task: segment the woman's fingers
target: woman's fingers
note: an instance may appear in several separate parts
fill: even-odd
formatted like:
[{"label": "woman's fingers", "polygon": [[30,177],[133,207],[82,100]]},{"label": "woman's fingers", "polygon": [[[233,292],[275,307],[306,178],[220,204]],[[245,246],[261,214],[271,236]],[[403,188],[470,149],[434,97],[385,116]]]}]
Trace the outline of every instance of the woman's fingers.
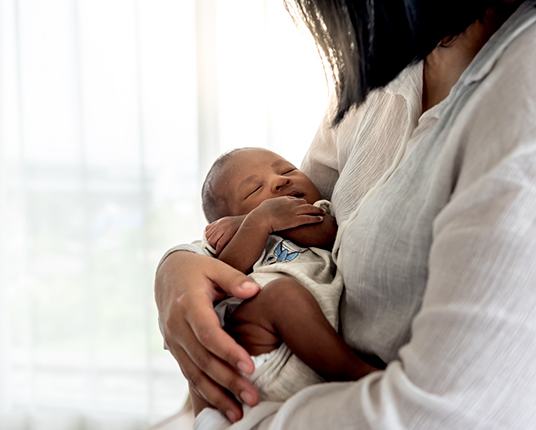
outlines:
[{"label": "woman's fingers", "polygon": [[167,343],[183,372],[192,385],[201,396],[229,417],[235,416],[237,420],[241,416],[240,408],[236,398],[240,398],[244,402],[252,406],[258,402],[258,394],[256,389],[249,380],[241,376],[239,372],[250,373],[255,370],[249,354],[221,329],[218,318],[214,312],[210,298],[205,294],[200,294],[190,303],[182,303],[181,319],[172,323],[181,333],[181,338],[167,337]]},{"label": "woman's fingers", "polygon": [[[201,339],[187,339],[183,337],[182,341],[190,343],[187,351],[190,360],[196,365],[198,369],[202,369],[202,376],[206,375],[209,379],[233,393],[235,396],[251,406],[257,402],[258,395],[256,389],[250,381],[237,373],[235,367],[226,363],[215,356],[202,342],[197,343]],[[222,338],[229,339],[231,346],[237,345],[232,338],[220,329],[221,333],[218,333],[215,337],[218,343]],[[231,361],[237,363],[234,359],[230,358]],[[221,348],[225,349],[225,345]],[[251,373],[252,368],[248,372]]]},{"label": "woman's fingers", "polygon": [[227,391],[210,380],[196,365],[182,348],[178,347],[172,351],[175,358],[180,364],[181,370],[188,380],[191,388],[204,400],[227,416],[230,421],[234,422],[241,418],[242,414],[242,409],[240,403]]},{"label": "woman's fingers", "polygon": [[244,299],[252,297],[259,291],[259,286],[239,271],[216,259],[185,252],[179,252],[169,256],[157,270],[155,293],[166,342],[187,377],[206,400],[218,407],[224,414],[232,410],[239,418],[240,412],[234,399],[228,395],[227,389],[251,405],[258,401],[258,395],[255,387],[240,373],[251,373],[255,368],[248,353],[229,336],[222,329],[213,307],[213,302],[224,297],[225,293]]},{"label": "woman's fingers", "polygon": [[207,268],[205,273],[208,278],[213,282],[214,286],[218,287],[229,295],[243,299],[247,299],[252,297],[260,291],[260,287],[256,283],[241,272],[226,264],[216,259],[211,259],[212,263]]},{"label": "woman's fingers", "polygon": [[[253,363],[248,353],[241,347],[221,328],[217,317],[213,309],[202,306],[196,306],[186,315],[186,319],[190,326],[193,333],[200,344],[207,350],[221,359],[227,362],[231,366],[241,372],[248,373],[252,373],[254,369]],[[189,354],[199,366],[205,369],[210,364],[206,361],[210,359],[204,351],[196,350]]]}]

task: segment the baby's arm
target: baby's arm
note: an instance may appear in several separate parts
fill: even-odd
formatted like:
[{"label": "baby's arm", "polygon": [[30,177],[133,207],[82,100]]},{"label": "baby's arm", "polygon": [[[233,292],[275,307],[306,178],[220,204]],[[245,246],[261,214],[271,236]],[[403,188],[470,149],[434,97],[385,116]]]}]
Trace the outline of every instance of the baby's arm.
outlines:
[{"label": "baby's arm", "polygon": [[300,284],[295,279],[288,277],[281,277],[265,286],[255,298],[244,302],[233,312],[225,327],[228,332],[253,356],[268,352],[278,347],[282,340],[293,353],[327,381],[341,381],[356,380],[379,369],[367,363],[348,346],[326,319],[314,297]]},{"label": "baby's arm", "polygon": [[[333,246],[337,232],[337,225],[335,217],[329,214],[325,214],[323,221],[315,224],[307,224],[278,232],[283,237],[292,241],[298,245],[304,247],[319,247],[327,250],[331,250]],[[236,233],[247,215],[241,215],[239,216],[230,216],[222,218],[208,225],[205,230],[206,239],[215,250],[218,256]]]},{"label": "baby's arm", "polygon": [[329,214],[325,214],[322,223],[304,225],[282,231],[279,234],[283,237],[292,241],[298,245],[304,247],[316,247],[331,250],[333,246],[337,232],[337,223],[335,217]]},{"label": "baby's arm", "polygon": [[290,229],[305,224],[320,223],[323,219],[324,214],[323,210],[307,203],[306,200],[285,196],[266,200],[253,210],[245,217],[237,231],[217,257],[228,264],[244,273],[249,272],[264,250],[268,236],[273,232]]},{"label": "baby's arm", "polygon": [[252,212],[245,218],[236,232],[226,245],[217,256],[218,259],[245,273],[249,272],[254,264],[260,257],[265,246],[270,231],[264,223],[257,223],[257,217]]},{"label": "baby's arm", "polygon": [[209,245],[214,249],[216,257],[221,251],[228,243],[236,233],[247,215],[239,215],[237,216],[227,216],[219,219],[207,225],[205,229],[205,237]]}]

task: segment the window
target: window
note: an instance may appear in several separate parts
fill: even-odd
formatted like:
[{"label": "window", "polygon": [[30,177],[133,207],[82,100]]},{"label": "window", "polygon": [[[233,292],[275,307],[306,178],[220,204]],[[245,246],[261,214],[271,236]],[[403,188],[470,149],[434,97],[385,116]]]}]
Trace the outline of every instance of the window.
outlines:
[{"label": "window", "polygon": [[199,238],[204,224],[198,195],[201,181],[211,161],[221,152],[239,146],[269,146],[298,164],[310,142],[326,106],[327,92],[322,68],[311,40],[304,30],[297,30],[281,2],[257,0],[47,0],[0,0],[0,393],[0,428],[143,428],[179,410],[187,388],[171,355],[163,350],[152,289],[154,270],[161,255],[170,246]]}]

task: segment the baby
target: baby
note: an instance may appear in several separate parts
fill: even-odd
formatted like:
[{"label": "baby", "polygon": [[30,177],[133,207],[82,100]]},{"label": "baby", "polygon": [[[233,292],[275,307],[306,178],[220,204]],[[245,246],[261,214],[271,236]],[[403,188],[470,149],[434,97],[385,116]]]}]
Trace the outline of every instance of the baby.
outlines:
[{"label": "baby", "polygon": [[[282,401],[306,386],[324,381],[355,380],[377,369],[361,361],[336,332],[338,324],[338,305],[343,281],[336,271],[330,252],[337,230],[335,219],[329,212],[329,203],[321,200],[320,193],[308,177],[289,162],[273,152],[258,148],[242,148],[221,156],[210,169],[202,188],[203,209],[209,222],[205,234],[211,254],[253,278],[263,288],[255,299],[264,304],[254,336],[245,337],[239,325],[233,325],[232,320],[241,320],[241,300],[233,298],[225,299],[215,307],[222,324],[240,343],[242,334],[245,347],[255,361],[256,369],[251,378],[258,387],[262,399]],[[196,413],[206,405],[193,394],[192,399]]]}]

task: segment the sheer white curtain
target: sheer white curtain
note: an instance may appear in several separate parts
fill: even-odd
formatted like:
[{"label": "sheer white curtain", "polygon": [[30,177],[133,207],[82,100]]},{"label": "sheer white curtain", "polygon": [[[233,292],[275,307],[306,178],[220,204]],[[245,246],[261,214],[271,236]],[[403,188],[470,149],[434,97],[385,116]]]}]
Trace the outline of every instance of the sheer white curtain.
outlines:
[{"label": "sheer white curtain", "polygon": [[198,196],[200,181],[213,158],[222,151],[239,146],[270,146],[298,164],[309,143],[326,105],[327,92],[322,70],[310,37],[302,30],[297,31],[280,0],[0,0],[0,429],[139,429],[174,413],[180,406],[187,388],[172,357],[164,351],[157,327],[152,285],[155,266],[165,248],[200,237],[203,223]]}]

